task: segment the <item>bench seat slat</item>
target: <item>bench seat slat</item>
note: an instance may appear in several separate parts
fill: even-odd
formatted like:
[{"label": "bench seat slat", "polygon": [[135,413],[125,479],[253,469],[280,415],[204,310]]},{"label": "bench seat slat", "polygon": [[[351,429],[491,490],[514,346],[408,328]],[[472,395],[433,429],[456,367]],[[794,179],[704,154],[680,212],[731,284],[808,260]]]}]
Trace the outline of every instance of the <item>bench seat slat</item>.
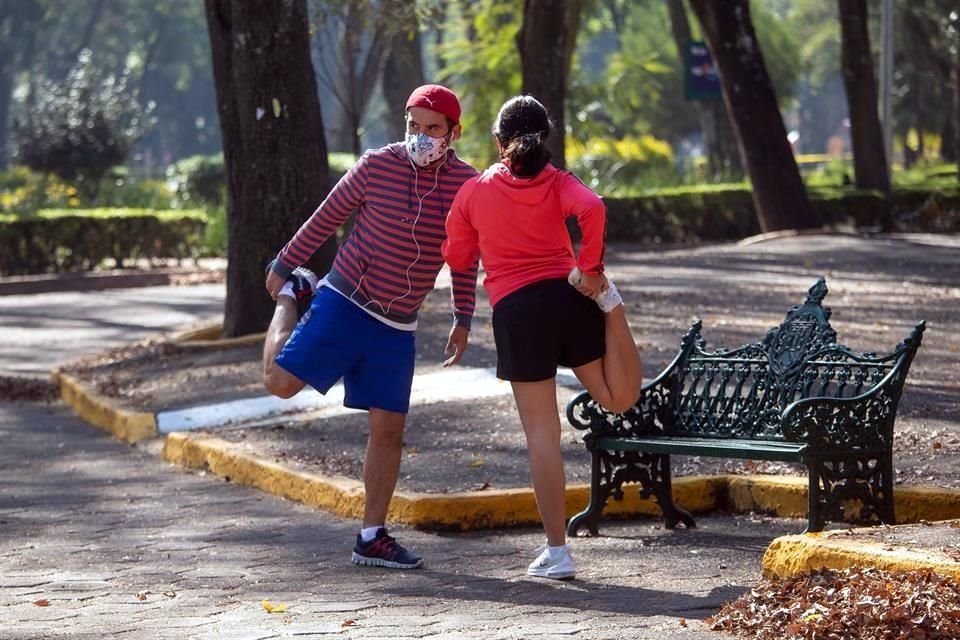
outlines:
[{"label": "bench seat slat", "polygon": [[665,438],[612,438],[598,437],[596,443],[596,447],[608,450],[629,451],[640,451],[652,453],[685,455],[796,462],[803,462],[805,453],[808,447],[807,443],[796,443],[769,441],[707,438],[679,438],[675,437]]}]

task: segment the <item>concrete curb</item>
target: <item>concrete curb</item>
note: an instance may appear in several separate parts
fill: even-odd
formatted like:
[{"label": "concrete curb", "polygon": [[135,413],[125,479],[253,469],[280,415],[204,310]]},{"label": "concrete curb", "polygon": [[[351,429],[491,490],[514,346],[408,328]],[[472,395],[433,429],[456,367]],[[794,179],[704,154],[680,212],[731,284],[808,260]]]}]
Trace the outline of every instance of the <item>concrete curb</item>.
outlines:
[{"label": "concrete curb", "polygon": [[134,443],[155,437],[158,433],[156,417],[151,413],[127,411],[114,407],[111,400],[100,395],[85,386],[75,378],[56,369],[51,375],[54,384],[59,386],[62,399],[80,417],[88,423],[98,427],[127,442]]},{"label": "concrete curb", "polygon": [[[55,368],[50,375],[51,382],[59,389],[62,400],[79,416],[88,423],[102,429],[127,442],[134,443],[153,438],[159,434],[157,414],[149,412],[135,412],[116,407],[112,400],[99,394],[76,378]],[[264,339],[265,334],[255,334],[233,339],[222,339],[218,337],[222,331],[222,323],[216,323],[199,328],[173,333],[168,340],[179,349],[216,350],[256,344]]]},{"label": "concrete curb", "polygon": [[[242,444],[231,443],[213,436],[180,432],[167,435],[162,455],[163,460],[189,468],[206,470],[215,475],[348,518],[363,517],[363,486],[359,481],[296,470],[257,454]],[[432,494],[397,491],[391,503],[389,517],[391,521],[426,529],[465,530],[537,524],[539,520],[532,488],[443,494]],[[673,479],[675,503],[695,513],[726,509],[739,513],[760,512],[782,517],[806,518],[806,478],[766,476],[690,476]],[[960,517],[960,492],[926,487],[901,487],[895,494],[900,523]],[[639,491],[626,491],[623,501],[611,500],[603,515],[617,517],[656,516],[661,512],[652,499],[639,499]],[[578,512],[589,502],[588,485],[568,486],[566,500],[568,517]]]},{"label": "concrete curb", "polygon": [[195,329],[173,333],[168,340],[179,349],[213,350],[228,349],[236,347],[257,344],[265,339],[265,333],[251,334],[235,338],[222,338],[223,324],[218,322]]},{"label": "concrete curb", "polygon": [[[790,518],[807,518],[807,478],[791,476],[728,476],[727,486],[729,506],[735,512],[755,511]],[[926,486],[901,486],[894,489],[895,512],[898,524],[909,524],[942,520],[960,517],[960,490],[943,489]]]},{"label": "concrete curb", "polygon": [[86,291],[171,285],[178,273],[170,271],[155,271],[153,272],[93,274],[64,274],[10,277],[0,282],[0,296],[19,295],[27,295],[65,291]]},{"label": "concrete curb", "polygon": [[[816,534],[806,534],[780,537],[773,541],[765,553],[762,562],[763,577],[769,578],[785,578],[810,574],[821,569],[842,569],[856,567],[868,567],[891,571],[928,569],[960,582],[960,563],[954,558],[937,550],[925,549],[914,549],[901,545],[892,545],[888,542],[862,540],[850,535],[862,530],[855,529],[830,531]],[[960,525],[959,521],[947,522],[937,522],[938,526],[955,527]],[[871,529],[862,529],[867,533]]]},{"label": "concrete curb", "polygon": [[[355,519],[363,517],[363,483],[352,479],[334,478],[296,470],[250,452],[244,445],[231,443],[212,436],[175,433],[167,436],[162,454],[163,460],[189,468],[206,470],[231,482],[249,486],[331,512],[338,516]],[[430,530],[467,530],[536,524],[540,522],[532,489],[522,488],[476,492],[433,494],[398,491],[393,497],[388,517],[390,521]],[[696,476],[675,479],[673,488],[675,500],[689,510],[699,513],[714,509],[722,500],[725,477]],[[614,516],[656,515],[660,511],[651,499],[640,499],[638,491],[626,492],[623,502],[611,502],[607,512]],[[568,486],[566,500],[568,516],[577,513],[588,501],[589,487],[585,485]]]},{"label": "concrete curb", "polygon": [[[215,437],[179,432],[166,436],[163,458],[189,468],[207,468],[218,476],[327,510],[344,517],[362,516],[363,497],[362,484],[346,478],[334,479],[293,470],[246,451],[241,447]],[[391,520],[423,528],[467,529],[539,523],[533,492],[527,488],[477,493],[447,494],[397,493],[391,505]],[[698,476],[674,478],[674,496],[677,503],[694,512],[703,512],[724,508],[740,513],[755,511],[783,517],[804,518],[807,512],[807,479],[802,477],[754,476]],[[111,400],[97,393],[69,374],[56,370],[51,375],[52,382],[59,387],[62,399],[85,421],[129,443],[140,442],[160,436],[157,414],[116,409]],[[894,495],[898,524],[960,518],[960,491],[927,487],[898,487]],[[659,515],[659,510],[652,500],[640,500],[632,490],[621,502],[611,501],[605,513],[614,516]],[[578,512],[589,499],[589,487],[582,485],[569,487],[567,494],[568,516]]]}]

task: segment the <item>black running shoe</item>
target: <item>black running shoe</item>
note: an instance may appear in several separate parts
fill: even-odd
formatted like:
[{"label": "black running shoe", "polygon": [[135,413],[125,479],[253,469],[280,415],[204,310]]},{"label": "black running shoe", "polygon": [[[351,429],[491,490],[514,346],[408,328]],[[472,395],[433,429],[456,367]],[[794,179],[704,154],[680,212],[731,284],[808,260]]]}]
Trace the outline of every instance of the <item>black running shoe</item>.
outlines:
[{"label": "black running shoe", "polygon": [[386,529],[381,526],[372,541],[364,543],[359,533],[352,554],[352,563],[367,566],[376,566],[394,569],[412,569],[419,568],[423,563],[423,559],[402,547],[393,537],[388,535]]},{"label": "black running shoe", "polygon": [[[287,282],[291,283],[293,298],[297,306],[297,312],[298,318],[302,318],[310,307],[317,288],[319,279],[312,271],[303,267],[296,267],[287,279]],[[276,259],[274,259],[268,265],[266,269],[267,274],[271,271]]]}]

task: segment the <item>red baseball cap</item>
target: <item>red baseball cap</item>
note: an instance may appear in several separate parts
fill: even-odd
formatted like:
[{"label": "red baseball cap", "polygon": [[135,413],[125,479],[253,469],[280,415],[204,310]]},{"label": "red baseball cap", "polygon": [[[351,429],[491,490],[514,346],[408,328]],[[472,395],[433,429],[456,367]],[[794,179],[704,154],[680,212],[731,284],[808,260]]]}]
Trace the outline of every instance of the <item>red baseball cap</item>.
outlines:
[{"label": "red baseball cap", "polygon": [[461,114],[461,107],[457,96],[449,89],[443,86],[434,84],[428,84],[419,87],[413,91],[408,100],[405,108],[420,107],[437,112],[445,116],[455,123],[459,123]]}]

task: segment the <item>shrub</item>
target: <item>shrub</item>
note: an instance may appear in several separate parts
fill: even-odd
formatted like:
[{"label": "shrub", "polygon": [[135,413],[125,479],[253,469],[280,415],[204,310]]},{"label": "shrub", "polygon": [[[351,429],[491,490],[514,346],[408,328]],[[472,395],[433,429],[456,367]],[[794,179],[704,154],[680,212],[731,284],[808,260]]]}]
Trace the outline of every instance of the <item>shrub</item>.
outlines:
[{"label": "shrub", "polygon": [[66,182],[54,175],[32,172],[23,166],[0,173],[0,213],[11,213],[21,215],[30,215],[42,209],[119,207],[124,208],[168,209],[177,204],[174,192],[162,181],[150,179],[138,179],[130,177],[114,169],[111,176],[101,182],[100,187],[92,197],[72,183]]},{"label": "shrub", "polygon": [[43,210],[32,216],[0,215],[0,275],[11,275],[93,269],[110,258],[120,267],[127,260],[194,257],[200,253],[207,215],[199,210],[160,211],[145,209],[113,209],[69,210]]},{"label": "shrub", "polygon": [[623,195],[649,187],[680,183],[680,176],[673,164],[673,155],[669,144],[649,136],[618,140],[592,138],[582,145],[571,144],[567,154],[569,169],[593,189],[609,195]]},{"label": "shrub", "polygon": [[83,182],[89,194],[94,194],[100,181],[112,167],[125,161],[131,146],[145,131],[145,109],[127,86],[128,76],[110,75],[96,68],[89,49],[80,53],[77,63],[62,83],[45,82],[38,88],[36,105],[29,111],[25,121],[15,123],[14,132],[18,162],[36,171],[55,174],[63,180]]},{"label": "shrub", "polygon": [[119,173],[110,177],[102,182],[95,198],[82,204],[94,208],[167,209],[174,208],[178,203],[177,195],[165,181],[155,179],[131,177]]},{"label": "shrub", "polygon": [[[661,189],[639,198],[606,198],[608,212],[607,241],[620,242],[685,243],[703,241],[729,241],[753,235],[760,232],[749,186],[740,184]],[[960,189],[933,191],[929,189],[896,189],[889,199],[879,193],[837,189],[810,190],[811,203],[829,226],[851,225],[858,228],[882,228],[885,222],[891,222],[898,231],[960,232]]]},{"label": "shrub", "polygon": [[224,257],[227,255],[227,237],[226,212],[224,208],[218,208],[209,212],[204,234],[203,245],[203,256]]},{"label": "shrub", "polygon": [[196,155],[179,161],[169,168],[167,174],[174,186],[179,197],[182,201],[194,204],[205,204],[217,207],[224,206],[226,201],[226,176],[224,162],[222,154]]}]

